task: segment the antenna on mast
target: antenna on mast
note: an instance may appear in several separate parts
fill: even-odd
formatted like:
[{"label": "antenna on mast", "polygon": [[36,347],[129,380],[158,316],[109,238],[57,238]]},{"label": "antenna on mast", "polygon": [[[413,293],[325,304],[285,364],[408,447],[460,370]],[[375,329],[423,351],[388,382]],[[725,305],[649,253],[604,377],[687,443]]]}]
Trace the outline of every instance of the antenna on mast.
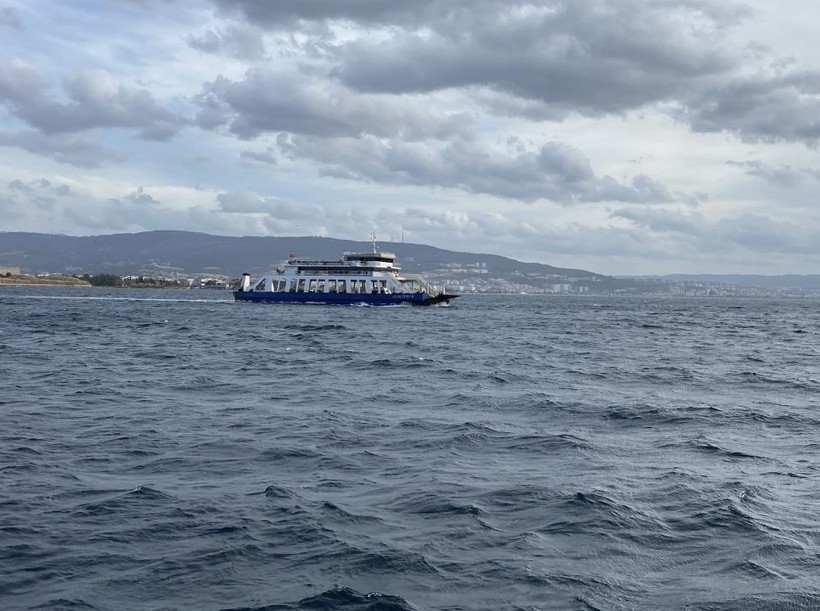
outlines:
[{"label": "antenna on mast", "polygon": [[374,253],[378,252],[378,250],[376,242],[376,238],[375,227],[374,229],[371,233],[371,239],[373,250]]}]

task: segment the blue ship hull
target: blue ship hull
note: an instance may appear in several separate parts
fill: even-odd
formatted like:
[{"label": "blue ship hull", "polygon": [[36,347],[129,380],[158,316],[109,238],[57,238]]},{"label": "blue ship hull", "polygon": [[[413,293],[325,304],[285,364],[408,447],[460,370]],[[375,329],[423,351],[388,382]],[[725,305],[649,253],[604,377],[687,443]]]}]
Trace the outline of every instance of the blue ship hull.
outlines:
[{"label": "blue ship hull", "polygon": [[432,297],[426,293],[395,293],[391,294],[375,293],[371,294],[329,293],[319,293],[252,291],[235,291],[234,296],[236,301],[271,303],[331,304],[340,305],[358,305],[362,304],[379,306],[409,304],[414,305],[432,305],[448,301],[458,296],[443,294]]}]

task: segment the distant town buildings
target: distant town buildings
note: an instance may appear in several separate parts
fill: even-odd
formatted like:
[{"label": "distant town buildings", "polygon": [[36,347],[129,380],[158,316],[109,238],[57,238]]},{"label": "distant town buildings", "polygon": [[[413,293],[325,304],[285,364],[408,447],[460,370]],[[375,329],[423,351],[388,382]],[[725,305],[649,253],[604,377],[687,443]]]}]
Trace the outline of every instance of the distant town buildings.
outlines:
[{"label": "distant town buildings", "polygon": [[569,277],[561,275],[515,271],[504,276],[493,274],[493,270],[484,261],[470,264],[454,263],[441,264],[436,270],[424,275],[433,283],[458,293],[494,293],[572,295],[649,295],[687,297],[820,297],[820,290],[753,287],[706,281],[677,281],[662,277],[616,278],[593,275],[578,277]]},{"label": "distant town buildings", "polygon": [[[455,262],[442,263],[435,270],[422,274],[433,284],[457,293],[490,293],[562,295],[650,295],[680,297],[820,297],[820,289],[794,288],[767,288],[737,285],[711,281],[676,280],[662,277],[618,278],[591,274],[585,271],[583,276],[573,277],[552,273],[513,270],[500,273],[483,260],[469,263]],[[238,279],[218,273],[217,268],[207,268],[197,275],[156,261],[152,261],[139,274],[117,275],[104,273],[96,275],[92,284],[154,288],[170,287],[197,289],[235,289],[238,285]],[[19,266],[0,266],[0,276],[14,276],[22,274]],[[37,278],[48,278],[52,273],[39,272]],[[87,281],[92,277],[88,274],[76,274]]]}]

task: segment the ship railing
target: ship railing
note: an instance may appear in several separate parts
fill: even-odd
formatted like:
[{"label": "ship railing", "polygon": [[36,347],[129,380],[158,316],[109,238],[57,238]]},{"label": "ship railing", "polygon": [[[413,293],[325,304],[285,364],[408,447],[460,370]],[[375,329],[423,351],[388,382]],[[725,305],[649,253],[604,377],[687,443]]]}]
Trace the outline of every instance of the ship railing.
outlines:
[{"label": "ship railing", "polygon": [[403,287],[407,288],[409,292],[418,292],[422,291],[431,296],[435,296],[445,292],[443,287],[430,284],[422,275],[405,275],[400,281]]},{"label": "ship railing", "polygon": [[364,270],[360,271],[351,269],[346,269],[343,271],[339,271],[323,269],[317,269],[313,270],[296,270],[295,275],[312,276],[345,277],[348,276],[368,276],[372,275],[372,271]]},{"label": "ship railing", "polygon": [[341,259],[335,260],[328,260],[306,259],[294,259],[296,258],[286,260],[285,263],[292,266],[295,265],[320,265],[329,266],[334,265],[336,266],[345,264],[345,261]]}]

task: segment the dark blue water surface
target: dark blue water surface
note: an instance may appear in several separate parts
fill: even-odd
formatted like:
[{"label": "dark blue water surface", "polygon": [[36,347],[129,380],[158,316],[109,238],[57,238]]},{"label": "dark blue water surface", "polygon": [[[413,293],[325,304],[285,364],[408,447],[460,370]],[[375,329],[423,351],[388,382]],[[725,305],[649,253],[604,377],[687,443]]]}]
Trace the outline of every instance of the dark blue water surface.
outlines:
[{"label": "dark blue water surface", "polygon": [[811,300],[580,298],[465,296],[449,308],[384,308],[234,304],[224,292],[3,288],[0,292],[0,609],[535,610],[791,610],[820,608],[820,302]]}]

